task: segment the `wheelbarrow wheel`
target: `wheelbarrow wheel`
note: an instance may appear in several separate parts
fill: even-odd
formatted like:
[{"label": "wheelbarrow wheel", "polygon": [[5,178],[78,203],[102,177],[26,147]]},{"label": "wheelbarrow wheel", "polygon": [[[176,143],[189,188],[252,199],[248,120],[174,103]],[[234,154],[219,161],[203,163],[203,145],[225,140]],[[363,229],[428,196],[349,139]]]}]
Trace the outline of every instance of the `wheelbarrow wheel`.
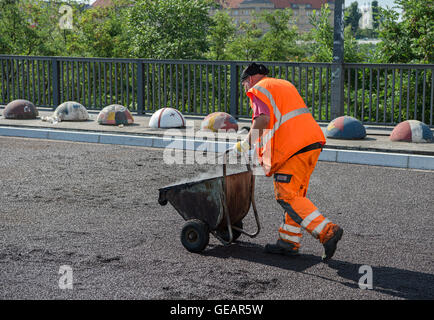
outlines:
[{"label": "wheelbarrow wheel", "polygon": [[[227,229],[227,227],[225,227],[223,231],[217,231],[217,235],[221,237],[223,240],[228,241],[229,241],[229,233]],[[233,237],[232,241],[236,241],[241,235],[242,233],[239,231],[232,229],[232,233]],[[233,225],[241,229],[243,228],[243,225],[242,220],[238,222]]]},{"label": "wheelbarrow wheel", "polygon": [[195,253],[199,253],[205,249],[209,242],[209,229],[207,225],[203,222],[197,219],[193,219],[187,221],[184,225],[181,232],[181,242],[186,249],[191,252]]}]

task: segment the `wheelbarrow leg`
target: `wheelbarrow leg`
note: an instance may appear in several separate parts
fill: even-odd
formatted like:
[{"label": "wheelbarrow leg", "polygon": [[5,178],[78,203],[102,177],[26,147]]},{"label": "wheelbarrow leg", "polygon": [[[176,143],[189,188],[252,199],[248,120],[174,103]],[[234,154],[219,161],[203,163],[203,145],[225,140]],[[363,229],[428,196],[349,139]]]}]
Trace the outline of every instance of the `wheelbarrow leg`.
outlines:
[{"label": "wheelbarrow leg", "polygon": [[[256,237],[260,232],[261,228],[260,224],[259,217],[256,207],[254,195],[255,187],[255,179],[254,175],[252,175],[251,190],[251,202],[257,227],[257,231],[255,233],[251,234],[247,232],[242,229],[235,226],[232,226],[233,229],[242,233],[252,238]],[[250,170],[250,166],[248,166],[249,171]]]},{"label": "wheelbarrow leg", "polygon": [[[254,197],[255,183],[255,178],[253,173],[251,179],[251,202],[257,227],[257,231],[254,233],[249,233],[240,228],[236,226],[232,226],[230,219],[229,212],[227,207],[226,196],[227,192],[226,175],[226,158],[230,150],[226,150],[223,159],[223,188],[224,192],[223,199],[223,204],[224,214],[226,218],[226,223],[227,223],[229,239],[227,241],[218,235],[216,231],[211,231],[212,234],[225,245],[229,245],[233,240],[233,234],[232,229],[233,229],[252,238],[256,237],[260,232],[261,227],[260,225],[259,216],[257,211]],[[250,166],[247,162],[247,167],[248,171],[252,171]]]},{"label": "wheelbarrow leg", "polygon": [[229,239],[226,240],[222,238],[222,237],[218,235],[217,231],[210,231],[222,244],[227,245],[231,244],[233,240],[233,235],[232,228],[234,228],[235,230],[236,227],[231,226],[231,222],[230,219],[226,205],[224,205],[224,213],[226,217],[226,222],[228,227],[228,231]]},{"label": "wheelbarrow leg", "polygon": [[231,222],[231,217],[229,217],[229,211],[227,206],[226,197],[227,186],[226,185],[226,155],[228,154],[228,150],[227,149],[223,158],[223,200],[222,198],[223,206],[223,214],[225,215],[226,219],[226,223],[228,227],[228,231],[229,239],[227,240],[224,239],[218,235],[216,231],[211,231],[211,233],[225,245],[227,245],[231,244],[234,236],[233,237]]},{"label": "wheelbarrow leg", "polygon": [[226,221],[228,229],[228,233],[229,237],[228,241],[227,241],[218,235],[216,231],[211,231],[212,234],[225,245],[229,245],[233,240],[233,235],[231,223],[229,213],[227,206],[227,201],[226,196],[227,192],[226,171],[226,158],[230,150],[226,150],[223,159],[223,200],[222,198],[224,215],[226,217]]}]

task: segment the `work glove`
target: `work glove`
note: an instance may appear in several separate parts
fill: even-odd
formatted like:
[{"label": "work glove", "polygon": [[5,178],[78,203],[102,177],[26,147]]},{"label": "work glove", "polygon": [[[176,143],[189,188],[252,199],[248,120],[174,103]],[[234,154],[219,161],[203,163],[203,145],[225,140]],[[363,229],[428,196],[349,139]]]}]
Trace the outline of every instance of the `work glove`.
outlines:
[{"label": "work glove", "polygon": [[250,150],[250,145],[248,141],[247,140],[243,140],[236,143],[233,149],[233,153],[238,156],[240,156],[249,152]]}]

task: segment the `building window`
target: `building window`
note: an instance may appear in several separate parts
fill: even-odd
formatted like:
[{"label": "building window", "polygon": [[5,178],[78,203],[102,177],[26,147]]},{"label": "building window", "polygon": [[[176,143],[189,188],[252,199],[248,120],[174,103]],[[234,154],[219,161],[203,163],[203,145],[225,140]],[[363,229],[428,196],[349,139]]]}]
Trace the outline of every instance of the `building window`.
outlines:
[{"label": "building window", "polygon": [[291,8],[294,9],[298,9],[299,8],[297,4],[291,4]]},{"label": "building window", "polygon": [[312,5],[310,4],[306,4],[306,9],[311,9],[312,7]]}]

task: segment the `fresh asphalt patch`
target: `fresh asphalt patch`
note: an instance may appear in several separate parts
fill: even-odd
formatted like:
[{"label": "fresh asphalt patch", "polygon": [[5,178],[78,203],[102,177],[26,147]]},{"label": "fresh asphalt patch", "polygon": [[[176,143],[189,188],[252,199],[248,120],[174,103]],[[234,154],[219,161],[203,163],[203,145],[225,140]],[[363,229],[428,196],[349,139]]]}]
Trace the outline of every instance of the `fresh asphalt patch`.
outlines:
[{"label": "fresh asphalt patch", "polygon": [[[262,230],[256,238],[241,236],[238,242],[225,247],[211,235],[209,246],[200,254],[189,253],[180,243],[180,232],[184,221],[171,205],[158,205],[158,189],[181,180],[220,170],[220,166],[192,164],[166,165],[162,149],[0,137],[0,299],[265,299],[434,299],[433,228],[432,216],[434,204],[432,194],[434,171],[410,170],[337,163],[319,162],[311,178],[308,196],[324,215],[344,228],[344,235],[332,260],[326,264],[321,262],[322,246],[308,234],[304,232],[300,257],[291,257],[270,255],[263,252],[265,244],[276,241],[283,210],[274,199],[272,179],[257,175],[255,194]],[[245,229],[255,229],[254,217],[250,212],[244,220]]]}]

